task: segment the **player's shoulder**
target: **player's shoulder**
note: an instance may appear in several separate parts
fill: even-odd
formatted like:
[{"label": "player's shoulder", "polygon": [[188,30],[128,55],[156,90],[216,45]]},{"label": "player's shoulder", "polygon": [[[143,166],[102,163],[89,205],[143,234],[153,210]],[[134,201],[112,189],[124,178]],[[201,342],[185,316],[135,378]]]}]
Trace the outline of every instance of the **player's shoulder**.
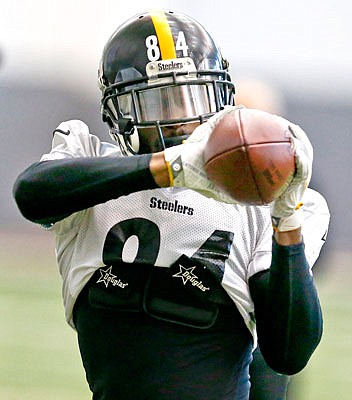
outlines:
[{"label": "player's shoulder", "polygon": [[84,122],[80,120],[76,119],[72,119],[72,120],[63,121],[57,126],[53,132],[54,136],[56,134],[67,135],[65,136],[74,135],[89,135],[89,129],[88,125]]},{"label": "player's shoulder", "polygon": [[75,143],[82,143],[89,142],[92,136],[90,133],[88,125],[82,121],[73,119],[61,122],[53,131],[53,139],[52,144],[53,148],[60,146],[67,145]]},{"label": "player's shoulder", "polygon": [[53,132],[52,147],[50,156],[46,155],[42,159],[64,158],[71,157],[103,156],[116,155],[120,155],[120,148],[115,144],[102,141],[97,135],[91,133],[87,124],[79,119],[72,119],[60,123]]},{"label": "player's shoulder", "polygon": [[330,219],[330,212],[327,201],[323,195],[314,189],[308,188],[305,192],[302,200],[303,204],[302,209],[303,213],[304,225],[314,224],[316,230],[318,225],[323,226],[323,228],[326,232]]},{"label": "player's shoulder", "polygon": [[323,195],[319,192],[311,188],[307,188],[304,194],[303,199],[303,203],[305,208],[315,208],[324,209],[328,210],[328,205],[327,201]]}]

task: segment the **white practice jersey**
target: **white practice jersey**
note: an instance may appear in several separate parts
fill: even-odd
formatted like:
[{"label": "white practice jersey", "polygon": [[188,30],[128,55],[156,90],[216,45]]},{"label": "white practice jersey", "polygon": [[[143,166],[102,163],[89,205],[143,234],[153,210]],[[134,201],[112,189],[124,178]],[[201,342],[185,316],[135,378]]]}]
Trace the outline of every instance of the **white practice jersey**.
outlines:
[{"label": "white practice jersey", "polygon": [[[117,198],[76,213],[54,224],[50,229],[55,232],[57,260],[63,283],[63,296],[67,321],[73,328],[72,311],[77,296],[96,270],[102,267],[107,266],[109,262],[144,263],[167,268],[182,255],[194,257],[206,263],[212,263],[223,286],[238,308],[252,334],[255,334],[255,325],[252,318],[254,307],[249,290],[248,279],[256,273],[270,268],[272,241],[272,230],[269,206],[245,206],[218,202],[189,189],[177,188],[161,188],[141,191]],[[51,153],[43,155],[42,160],[50,160],[75,157],[106,156],[122,157],[118,146],[100,141],[96,136],[90,134],[88,128],[83,122],[75,120],[62,123],[55,134]],[[324,242],[329,220],[329,213],[325,200],[318,192],[308,189],[305,196],[303,209],[304,215],[303,232],[308,262],[312,267],[317,258]],[[70,134],[59,133],[70,130]]]}]

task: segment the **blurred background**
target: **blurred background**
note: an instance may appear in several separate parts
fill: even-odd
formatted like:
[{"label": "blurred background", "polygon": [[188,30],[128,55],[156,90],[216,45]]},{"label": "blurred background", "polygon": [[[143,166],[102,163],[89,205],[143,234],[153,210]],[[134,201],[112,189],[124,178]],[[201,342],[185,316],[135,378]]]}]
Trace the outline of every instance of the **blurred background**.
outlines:
[{"label": "blurred background", "polygon": [[325,333],[322,342],[305,371],[293,378],[290,399],[311,400],[349,399],[352,380],[351,312],[352,304],[350,264],[351,257],[352,217],[350,210],[352,187],[350,183],[352,144],[352,53],[351,49],[352,29],[352,3],[347,0],[298,0],[289,3],[270,0],[239,2],[225,0],[219,3],[180,0],[176,2],[171,1],[69,0],[16,0],[12,2],[0,0],[0,130],[1,134],[0,163],[0,308],[2,324],[0,331],[0,399],[89,399],[74,333],[64,322],[59,275],[56,270],[52,235],[23,219],[16,208],[12,195],[12,186],[18,174],[51,148],[51,133],[62,120],[81,119],[89,125],[91,132],[109,141],[105,125],[100,120],[100,95],[97,84],[97,68],[104,44],[118,25],[131,16],[147,8],[158,7],[168,8],[189,14],[203,24],[218,43],[224,56],[229,60],[231,75],[235,83],[239,102],[281,114],[304,128],[313,143],[315,154],[312,187],[320,191],[328,201],[332,217],[328,239],[315,269],[325,316]]}]

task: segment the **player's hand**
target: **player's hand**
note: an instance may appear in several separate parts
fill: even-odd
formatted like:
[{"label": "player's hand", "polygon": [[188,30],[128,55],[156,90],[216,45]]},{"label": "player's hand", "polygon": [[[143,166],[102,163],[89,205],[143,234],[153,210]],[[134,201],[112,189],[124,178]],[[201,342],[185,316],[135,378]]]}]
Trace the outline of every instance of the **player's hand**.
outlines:
[{"label": "player's hand", "polygon": [[305,132],[299,127],[299,126],[292,124],[289,125],[292,137],[292,144],[295,154],[295,165],[296,169],[294,177],[284,192],[278,199],[271,203],[271,214],[274,228],[281,232],[293,230],[299,228],[301,225],[300,211],[299,210],[303,203],[302,204],[303,195],[311,179],[313,158],[313,148]]},{"label": "player's hand", "polygon": [[226,106],[225,109],[217,113],[206,122],[196,128],[189,138],[183,144],[165,149],[164,154],[168,167],[171,186],[180,187],[186,187],[194,190],[208,197],[227,203],[236,203],[236,201],[224,192],[216,187],[207,177],[204,167],[204,162],[203,155],[206,144],[211,133],[222,117],[233,110],[235,106]]}]

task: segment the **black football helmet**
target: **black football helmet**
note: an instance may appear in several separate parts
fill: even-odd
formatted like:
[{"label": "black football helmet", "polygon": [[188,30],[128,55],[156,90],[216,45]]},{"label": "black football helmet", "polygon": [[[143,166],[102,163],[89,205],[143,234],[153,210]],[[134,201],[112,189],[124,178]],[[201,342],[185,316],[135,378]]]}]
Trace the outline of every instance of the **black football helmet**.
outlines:
[{"label": "black football helmet", "polygon": [[155,152],[180,143],[187,138],[196,125],[203,122],[228,104],[234,105],[234,86],[228,73],[228,63],[222,56],[218,48],[209,34],[197,21],[179,12],[156,10],[136,15],[120,26],[112,35],[105,46],[99,68],[99,82],[102,93],[101,109],[103,121],[108,123],[111,135],[119,144],[124,155],[141,154]]}]

